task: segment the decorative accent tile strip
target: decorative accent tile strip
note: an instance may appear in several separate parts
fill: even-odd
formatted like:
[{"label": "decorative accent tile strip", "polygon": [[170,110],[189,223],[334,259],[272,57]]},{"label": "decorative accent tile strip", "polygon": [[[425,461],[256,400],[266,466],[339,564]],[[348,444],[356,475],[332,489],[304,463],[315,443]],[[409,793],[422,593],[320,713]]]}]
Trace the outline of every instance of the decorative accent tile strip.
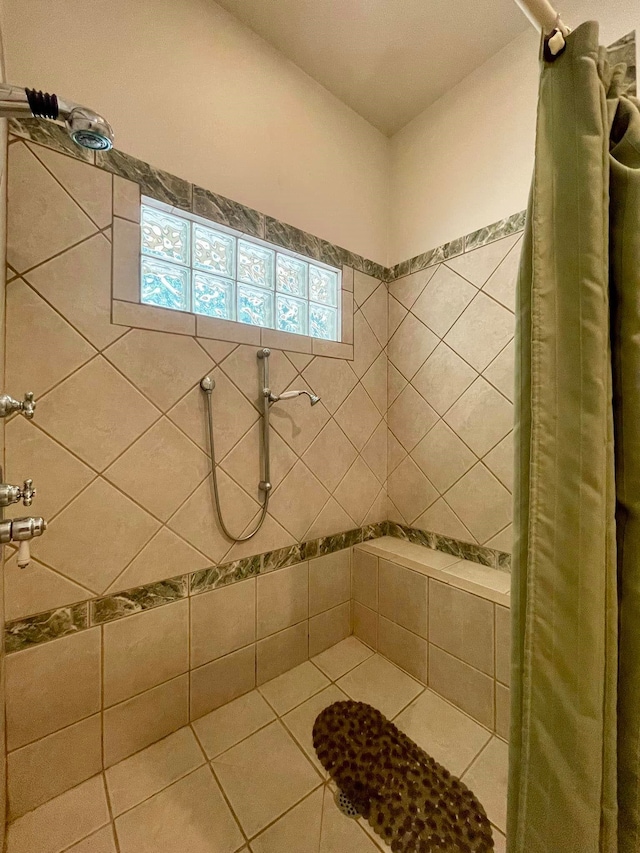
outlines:
[{"label": "decorative accent tile strip", "polygon": [[386,267],[262,213],[163,171],[116,149],[103,153],[94,154],[76,146],[62,128],[33,119],[11,119],[10,130],[12,134],[49,147],[139,184],[143,194],[181,209],[190,210],[213,221],[277,244],[326,263],[337,266],[346,265],[384,281],[390,273]]},{"label": "decorative accent tile strip", "polygon": [[417,544],[453,555],[465,560],[469,560],[501,571],[510,572],[510,566],[511,554],[475,544],[468,543],[432,532],[408,527],[391,522],[387,522],[387,535],[398,537]]},{"label": "decorative accent tile strip", "polygon": [[55,639],[70,635],[85,629],[89,626],[88,609],[88,601],[78,604],[56,609],[45,613],[8,623],[5,628],[5,650],[7,654]]},{"label": "decorative accent tile strip", "polygon": [[465,236],[464,241],[464,251],[467,252],[515,233],[524,229],[525,224],[526,212],[524,210]]},{"label": "decorative accent tile strip", "polygon": [[307,560],[333,553],[382,536],[390,535],[505,571],[510,571],[510,554],[442,536],[438,534],[384,521],[330,536],[320,538],[165,580],[100,597],[10,622],[5,627],[5,650],[7,654],[15,652],[95,626],[100,625],[202,593]]},{"label": "decorative accent tile strip", "polygon": [[503,238],[524,229],[526,211],[521,211],[486,227],[454,240],[398,264],[387,271],[386,282],[390,283],[405,276],[419,271],[443,262],[449,259]]},{"label": "decorative accent tile strip", "polygon": [[189,593],[188,575],[184,575],[177,578],[156,582],[92,600],[90,604],[90,619],[91,625],[97,625],[157,607],[187,597]]}]

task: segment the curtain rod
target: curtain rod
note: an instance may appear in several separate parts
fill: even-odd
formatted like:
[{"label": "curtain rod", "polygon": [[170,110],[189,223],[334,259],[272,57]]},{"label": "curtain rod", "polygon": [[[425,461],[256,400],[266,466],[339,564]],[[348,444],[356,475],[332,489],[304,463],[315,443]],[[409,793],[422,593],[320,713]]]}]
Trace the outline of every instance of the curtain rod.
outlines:
[{"label": "curtain rod", "polygon": [[572,31],[562,21],[558,12],[553,8],[548,0],[514,0],[535,27],[543,32],[548,39],[548,48],[554,56],[558,54],[565,48],[565,37]]}]

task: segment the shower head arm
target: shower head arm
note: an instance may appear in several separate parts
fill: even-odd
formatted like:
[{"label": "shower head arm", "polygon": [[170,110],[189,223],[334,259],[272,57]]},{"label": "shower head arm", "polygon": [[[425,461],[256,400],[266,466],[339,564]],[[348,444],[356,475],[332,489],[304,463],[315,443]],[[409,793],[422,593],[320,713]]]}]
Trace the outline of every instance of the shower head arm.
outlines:
[{"label": "shower head arm", "polygon": [[0,118],[43,118],[65,127],[75,141],[79,143],[75,135],[84,132],[90,132],[104,139],[103,151],[113,146],[113,130],[104,118],[90,109],[74,102],[48,94],[5,83],[0,83]]},{"label": "shower head arm", "polygon": [[284,392],[280,395],[276,395],[272,393],[269,393],[269,400],[271,404],[279,401],[284,401],[304,395],[308,396],[312,406],[321,400],[318,396],[305,389],[303,390],[293,390]]}]

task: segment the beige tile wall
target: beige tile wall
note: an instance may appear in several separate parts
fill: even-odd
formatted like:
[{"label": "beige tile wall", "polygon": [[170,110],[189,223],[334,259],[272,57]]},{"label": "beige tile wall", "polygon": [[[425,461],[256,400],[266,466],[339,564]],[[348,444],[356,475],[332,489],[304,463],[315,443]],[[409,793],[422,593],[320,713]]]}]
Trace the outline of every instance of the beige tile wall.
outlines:
[{"label": "beige tile wall", "polygon": [[7,727],[10,816],[14,818],[181,727],[328,648],[350,634],[351,549],[343,550],[150,610],[10,655],[7,659]]},{"label": "beige tile wall", "polygon": [[[275,335],[271,360],[271,385],[276,391],[309,386],[323,402],[311,408],[305,397],[272,407],[273,491],[264,529],[247,544],[233,545],[222,535],[212,508],[204,401],[197,383],[208,372],[217,380],[213,399],[220,486],[228,526],[239,535],[257,518],[261,497],[256,486],[259,478],[259,397],[256,346],[217,340],[215,324],[203,327],[206,338],[184,333],[185,316],[193,327],[194,317],[159,309],[163,323],[175,317],[175,331],[155,331],[112,323],[112,250],[113,229],[118,231],[117,252],[113,262],[113,285],[117,296],[137,299],[129,272],[138,252],[139,186],[50,149],[19,139],[9,146],[7,330],[6,390],[20,398],[25,390],[34,390],[38,409],[33,422],[14,416],[7,424],[6,480],[17,483],[31,476],[39,491],[32,509],[50,522],[46,535],[32,543],[34,560],[27,570],[18,570],[15,557],[6,561],[6,619],[13,620],[96,596],[350,529],[386,518],[386,392],[387,285],[359,272],[344,268],[344,297],[348,313],[353,311],[354,360],[282,349],[297,336]],[[329,630],[325,620],[316,620],[314,630],[318,636]],[[124,322],[136,326],[137,315]]]},{"label": "beige tile wall", "polygon": [[[7,171],[8,128],[6,119],[1,119],[0,124],[0,268],[5,267],[6,251],[6,233],[7,221],[6,217]],[[4,847],[6,815],[6,758],[5,739],[0,745],[0,847]],[[0,285],[0,369],[4,374],[5,343],[5,278]],[[0,649],[0,732],[5,731],[5,660],[4,649]],[[4,565],[6,549],[2,548],[0,556],[0,567],[2,576],[0,580],[0,595],[4,600]],[[5,434],[4,421],[0,425],[0,437],[1,457],[4,463]],[[0,608],[0,629],[4,634],[5,619],[4,608]],[[0,69],[3,63],[0,56]]]},{"label": "beige tile wall", "polygon": [[504,738],[508,737],[509,715],[510,619],[509,608],[414,570],[362,550],[353,548],[352,569],[352,599],[354,635]]},{"label": "beige tile wall", "polygon": [[389,284],[388,485],[390,520],[505,551],[511,551],[513,349],[515,286],[520,250],[520,234],[515,234]]}]

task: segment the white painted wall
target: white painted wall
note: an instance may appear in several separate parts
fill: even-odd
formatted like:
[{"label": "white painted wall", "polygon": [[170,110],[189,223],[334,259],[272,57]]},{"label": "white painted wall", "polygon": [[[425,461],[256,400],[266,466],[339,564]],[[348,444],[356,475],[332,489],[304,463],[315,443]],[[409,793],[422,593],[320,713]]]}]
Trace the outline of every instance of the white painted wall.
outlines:
[{"label": "white painted wall", "polygon": [[[532,168],[538,79],[538,37],[533,27],[476,70],[396,134],[391,143],[390,263],[394,264],[505,217],[526,207]],[[636,0],[563,0],[561,7],[564,22],[573,27],[588,19],[600,20],[602,44],[610,43],[635,28],[640,33],[640,3]]]},{"label": "white painted wall", "polygon": [[4,27],[9,81],[55,92],[103,112],[115,128],[117,147],[145,161],[377,261],[386,264],[387,241],[389,140],[271,47],[210,0],[4,0]]}]

